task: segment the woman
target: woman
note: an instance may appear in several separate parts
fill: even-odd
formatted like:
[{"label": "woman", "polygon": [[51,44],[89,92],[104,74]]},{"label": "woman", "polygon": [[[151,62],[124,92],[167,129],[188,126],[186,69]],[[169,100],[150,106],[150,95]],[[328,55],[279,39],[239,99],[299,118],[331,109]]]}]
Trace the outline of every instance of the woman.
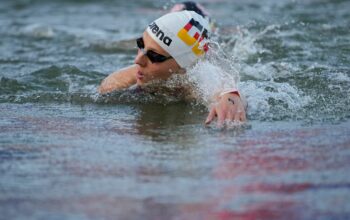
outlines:
[{"label": "woman", "polygon": [[[98,90],[102,94],[127,88],[135,84],[142,86],[146,83],[156,80],[166,80],[173,74],[185,74],[187,69],[192,66],[203,57],[208,50],[208,40],[210,27],[207,19],[193,11],[182,11],[178,12],[172,12],[157,19],[148,26],[141,37],[137,39],[138,52],[133,65],[118,71],[111,74],[103,80]],[[213,94],[215,102],[212,103],[211,108],[205,123],[210,124],[217,115],[219,127],[223,124],[225,120],[231,121],[242,122],[246,121],[245,104],[242,100],[239,93],[235,88],[228,91],[223,91],[218,95]]]}]

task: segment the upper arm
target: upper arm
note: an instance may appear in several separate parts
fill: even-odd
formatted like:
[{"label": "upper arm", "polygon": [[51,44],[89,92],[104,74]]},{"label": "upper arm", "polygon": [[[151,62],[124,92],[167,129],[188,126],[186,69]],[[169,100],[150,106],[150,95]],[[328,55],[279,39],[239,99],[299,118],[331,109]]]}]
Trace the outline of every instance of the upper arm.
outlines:
[{"label": "upper arm", "polygon": [[133,65],[113,73],[106,77],[101,83],[99,89],[99,93],[103,94],[122,89],[127,88],[131,86],[136,83],[136,79],[135,75],[137,70],[137,65]]}]

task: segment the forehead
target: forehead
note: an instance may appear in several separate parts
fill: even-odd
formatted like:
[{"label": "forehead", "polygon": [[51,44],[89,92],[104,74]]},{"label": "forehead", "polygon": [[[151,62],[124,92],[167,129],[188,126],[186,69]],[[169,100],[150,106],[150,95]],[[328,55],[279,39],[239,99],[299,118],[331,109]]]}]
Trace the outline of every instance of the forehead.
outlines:
[{"label": "forehead", "polygon": [[166,56],[170,56],[169,55],[157,42],[153,40],[151,36],[145,31],[143,34],[143,38],[146,50],[153,50],[153,51]]}]

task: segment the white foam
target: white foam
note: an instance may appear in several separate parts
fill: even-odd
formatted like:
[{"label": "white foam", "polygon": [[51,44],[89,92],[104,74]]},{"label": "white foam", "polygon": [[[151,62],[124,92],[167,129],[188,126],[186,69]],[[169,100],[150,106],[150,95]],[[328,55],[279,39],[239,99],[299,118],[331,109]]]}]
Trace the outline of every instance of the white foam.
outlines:
[{"label": "white foam", "polygon": [[331,72],[329,76],[331,80],[342,82],[350,82],[350,77],[345,74],[346,73],[338,72]]},{"label": "white foam", "polygon": [[47,25],[46,25],[35,23],[36,24],[31,24],[23,28],[22,33],[29,36],[43,38],[53,38],[55,34],[53,28]]},{"label": "white foam", "polygon": [[269,108],[273,107],[269,104],[269,100],[272,99],[284,104],[284,110],[287,111],[294,112],[299,110],[308,104],[311,100],[310,96],[306,96],[300,91],[294,87],[287,83],[278,83],[271,81],[266,81],[262,82],[249,80],[245,82],[240,82],[241,92],[246,95],[247,101],[249,105],[249,113],[255,115],[265,115],[271,113]]},{"label": "white foam", "polygon": [[292,75],[292,74],[298,69],[290,64],[291,63],[282,62],[276,63],[278,62],[270,62],[266,63],[258,63],[251,65],[243,64],[239,65],[241,66],[240,72],[242,76],[247,76],[250,78],[258,80],[272,80],[277,77],[287,77]]}]

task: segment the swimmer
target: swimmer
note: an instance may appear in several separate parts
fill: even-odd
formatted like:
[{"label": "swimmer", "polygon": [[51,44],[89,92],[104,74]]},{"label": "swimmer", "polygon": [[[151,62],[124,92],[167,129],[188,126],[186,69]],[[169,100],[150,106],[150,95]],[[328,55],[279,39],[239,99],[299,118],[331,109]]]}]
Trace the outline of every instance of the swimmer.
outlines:
[{"label": "swimmer", "polygon": [[215,23],[214,22],[211,18],[209,13],[206,10],[201,4],[190,1],[184,1],[186,2],[179,3],[174,5],[170,10],[170,12],[174,12],[186,10],[191,11],[193,11],[202,16],[206,19],[208,20],[211,30],[212,31],[214,31],[215,27]]},{"label": "swimmer", "polygon": [[[99,88],[99,93],[103,94],[122,89],[128,88],[134,85],[141,86],[148,86],[144,84],[157,80],[166,80],[174,74],[186,74],[186,69],[194,65],[200,60],[205,58],[205,54],[209,49],[208,45],[210,32],[210,26],[208,20],[196,12],[184,10],[169,13],[153,21],[136,41],[138,52],[134,60],[134,64],[111,74],[104,79]],[[225,121],[245,122],[246,118],[245,108],[246,104],[241,95],[237,89],[233,88],[227,91],[222,91],[218,94],[213,94],[215,101],[212,103],[210,111],[204,123],[209,124],[217,117],[218,126],[222,126]]]}]

